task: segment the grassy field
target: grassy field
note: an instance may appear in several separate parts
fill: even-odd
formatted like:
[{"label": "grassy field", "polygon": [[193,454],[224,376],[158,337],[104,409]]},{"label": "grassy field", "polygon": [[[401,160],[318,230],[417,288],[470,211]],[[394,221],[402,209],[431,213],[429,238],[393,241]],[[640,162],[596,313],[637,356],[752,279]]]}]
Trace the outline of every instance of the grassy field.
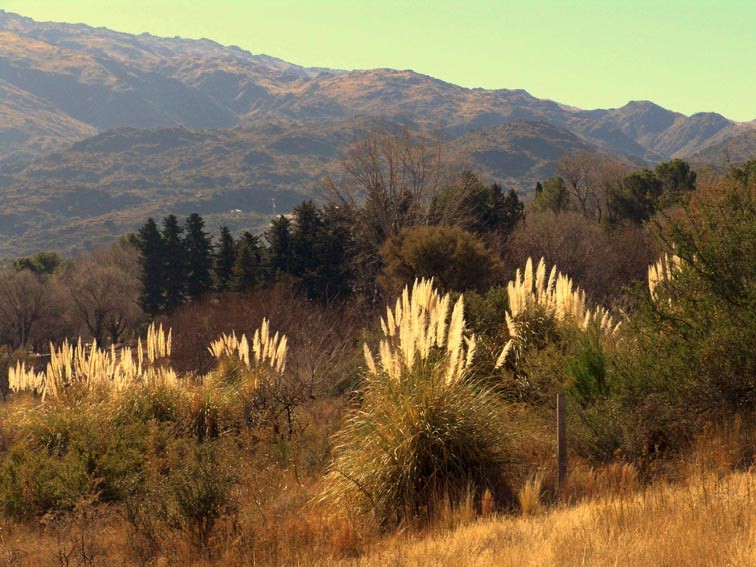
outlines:
[{"label": "grassy field", "polygon": [[383,544],[363,557],[338,564],[353,566],[523,566],[619,565],[624,566],[747,566],[756,564],[756,476],[751,472],[720,477],[714,474],[701,474],[680,485],[661,483],[628,495],[608,495],[572,506],[557,507],[531,516],[485,519],[452,530],[414,538],[402,538]]},{"label": "grassy field", "polygon": [[[290,520],[282,521],[281,528],[290,532],[280,537],[269,554],[245,554],[238,541],[229,541],[227,551],[212,559],[202,558],[189,546],[178,543],[148,565],[253,565],[274,563],[284,565],[337,565],[342,567],[415,566],[572,566],[579,565],[650,566],[748,566],[756,564],[756,475],[753,471],[726,474],[698,471],[684,482],[672,483],[661,481],[645,488],[601,487],[603,493],[576,503],[534,507],[528,514],[474,518],[464,510],[454,510],[425,531],[400,533],[386,538],[357,532],[356,526],[314,525],[318,522],[311,514],[309,530],[296,529]],[[134,556],[127,522],[105,507],[76,515],[62,530],[53,516],[42,520],[38,526],[0,525],[0,564],[24,566],[68,565],[142,565]]]}]

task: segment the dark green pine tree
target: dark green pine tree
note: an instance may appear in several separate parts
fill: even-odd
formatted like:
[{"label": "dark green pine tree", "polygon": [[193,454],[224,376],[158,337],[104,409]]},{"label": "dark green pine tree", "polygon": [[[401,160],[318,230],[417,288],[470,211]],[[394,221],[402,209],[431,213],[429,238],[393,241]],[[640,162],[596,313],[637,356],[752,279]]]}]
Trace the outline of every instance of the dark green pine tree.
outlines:
[{"label": "dark green pine tree", "polygon": [[349,216],[344,214],[343,209],[328,205],[322,209],[323,233],[319,253],[321,260],[319,271],[319,297],[326,303],[338,297],[343,297],[352,294],[355,277],[354,269],[355,243],[352,233]]},{"label": "dark green pine tree", "polygon": [[266,239],[269,245],[270,267],[270,278],[276,280],[281,274],[292,273],[292,262],[291,221],[283,215],[279,215],[271,223],[270,229],[266,233]]},{"label": "dark green pine tree", "polygon": [[213,266],[212,245],[211,239],[204,230],[204,221],[199,214],[193,213],[186,219],[184,243],[186,258],[186,294],[189,299],[196,300],[200,298],[211,289],[212,281],[211,271]]},{"label": "dark green pine tree", "polygon": [[492,188],[497,188],[497,202],[500,203],[499,208],[501,212],[501,219],[500,230],[505,239],[512,233],[518,222],[524,218],[524,205],[520,200],[515,190],[511,188],[504,196],[501,192],[501,188],[495,184]]},{"label": "dark green pine tree", "polygon": [[306,201],[297,206],[294,210],[294,217],[295,221],[291,238],[292,273],[303,281],[310,297],[318,283],[314,281],[317,276],[316,272],[321,262],[320,253],[322,247],[323,231],[323,219],[320,211],[312,201]]},{"label": "dark green pine tree", "polygon": [[232,283],[234,274],[234,267],[236,254],[235,251],[235,241],[227,225],[220,228],[220,241],[217,250],[215,263],[216,289],[220,292],[226,291]]},{"label": "dark green pine tree", "polygon": [[164,307],[166,312],[171,312],[183,302],[185,296],[186,282],[186,255],[184,243],[182,237],[183,228],[179,225],[178,220],[175,215],[169,215],[163,219],[163,226],[161,231],[163,247],[163,259],[162,270],[165,299]]},{"label": "dark green pine tree", "polygon": [[236,291],[243,291],[251,289],[258,285],[261,279],[261,266],[262,260],[261,253],[261,249],[258,236],[253,235],[249,232],[244,232],[236,245],[236,260],[233,267],[233,277],[234,287]]},{"label": "dark green pine tree", "polygon": [[161,234],[154,220],[150,218],[138,232],[136,241],[139,252],[141,289],[139,300],[140,307],[148,314],[155,317],[160,311],[164,303],[163,286],[163,248]]},{"label": "dark green pine tree", "polygon": [[351,288],[351,277],[348,264],[349,260],[347,248],[351,240],[346,224],[336,208],[319,209],[310,200],[298,206],[294,211],[294,220],[291,238],[292,262],[292,273],[300,282],[310,298],[327,302],[338,296],[346,295]]}]

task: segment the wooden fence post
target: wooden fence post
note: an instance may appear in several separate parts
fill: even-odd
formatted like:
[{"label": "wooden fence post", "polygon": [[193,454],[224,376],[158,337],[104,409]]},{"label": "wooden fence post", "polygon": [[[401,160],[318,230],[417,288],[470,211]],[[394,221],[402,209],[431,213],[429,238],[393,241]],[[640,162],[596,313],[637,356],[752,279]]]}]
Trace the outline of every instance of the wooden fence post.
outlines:
[{"label": "wooden fence post", "polygon": [[558,473],[558,492],[562,493],[567,473],[567,450],[566,427],[566,418],[565,395],[561,391],[557,396],[557,451]]}]

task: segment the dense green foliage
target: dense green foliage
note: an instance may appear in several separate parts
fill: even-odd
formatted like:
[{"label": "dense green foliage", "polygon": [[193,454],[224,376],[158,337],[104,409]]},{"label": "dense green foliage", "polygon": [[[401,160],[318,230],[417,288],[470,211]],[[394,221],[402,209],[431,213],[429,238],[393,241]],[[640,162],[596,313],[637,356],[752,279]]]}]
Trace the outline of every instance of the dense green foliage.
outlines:
[{"label": "dense green foliage", "polygon": [[215,271],[217,278],[217,287],[218,291],[222,292],[228,289],[233,277],[233,272],[236,259],[234,240],[231,232],[228,227],[224,226],[220,228],[219,243],[215,260]]},{"label": "dense green foliage", "polygon": [[60,256],[56,253],[44,252],[40,252],[29,258],[19,258],[14,261],[14,267],[17,271],[21,271],[27,269],[37,274],[43,274],[50,275],[54,273],[56,269],[60,267],[62,263]]},{"label": "dense green foliage", "polygon": [[535,210],[544,211],[560,212],[566,210],[569,205],[569,195],[564,180],[560,177],[553,177],[545,180],[542,184],[539,181],[536,186],[533,206]]},{"label": "dense green foliage", "polygon": [[140,303],[143,310],[148,314],[154,316],[160,312],[164,301],[163,290],[163,279],[162,272],[164,255],[162,238],[155,222],[151,217],[139,231],[137,240],[141,258],[141,277],[142,291],[140,295]]},{"label": "dense green foliage", "polygon": [[395,294],[405,286],[411,284],[416,278],[434,278],[442,290],[466,291],[471,290],[484,291],[501,278],[503,266],[499,259],[491,252],[472,234],[457,227],[439,226],[424,226],[405,231],[388,241],[382,246],[381,251],[384,267],[379,277],[382,286]]},{"label": "dense green foliage", "polygon": [[211,269],[213,265],[211,240],[204,230],[204,221],[200,215],[193,213],[186,219],[184,245],[186,257],[186,292],[188,299],[195,300],[200,298],[211,289],[212,284]]}]

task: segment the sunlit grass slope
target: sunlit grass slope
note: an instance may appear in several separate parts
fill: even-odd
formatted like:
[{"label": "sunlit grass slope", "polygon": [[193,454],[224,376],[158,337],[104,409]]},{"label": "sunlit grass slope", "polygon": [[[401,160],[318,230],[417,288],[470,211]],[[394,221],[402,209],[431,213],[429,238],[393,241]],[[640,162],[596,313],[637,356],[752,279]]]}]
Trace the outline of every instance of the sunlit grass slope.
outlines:
[{"label": "sunlit grass slope", "polygon": [[752,471],[719,478],[714,475],[697,475],[685,485],[656,484],[645,491],[628,496],[605,497],[569,507],[553,509],[540,515],[485,519],[450,532],[442,532],[427,537],[404,540],[398,538],[360,559],[341,563],[356,566],[419,566],[466,567],[613,565],[620,566],[756,566],[756,475]]}]

